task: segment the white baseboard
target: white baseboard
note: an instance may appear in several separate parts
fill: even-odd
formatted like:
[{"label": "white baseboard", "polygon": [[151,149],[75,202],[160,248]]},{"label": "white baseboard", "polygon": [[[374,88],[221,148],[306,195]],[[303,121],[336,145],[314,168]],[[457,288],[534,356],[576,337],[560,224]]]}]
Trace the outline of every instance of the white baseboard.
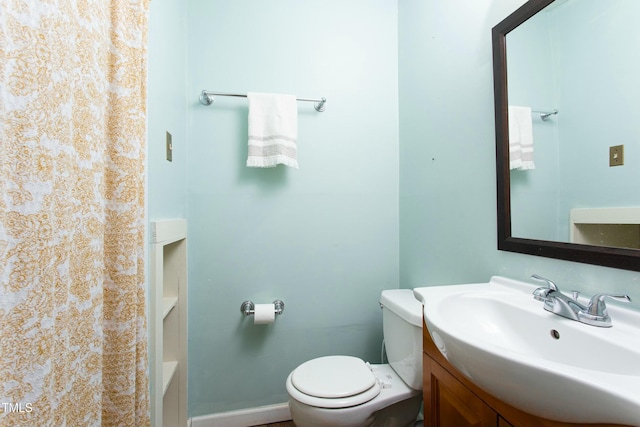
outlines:
[{"label": "white baseboard", "polygon": [[191,427],[249,427],[264,424],[286,421],[291,419],[288,403],[283,403],[259,407],[200,416],[191,418]]}]

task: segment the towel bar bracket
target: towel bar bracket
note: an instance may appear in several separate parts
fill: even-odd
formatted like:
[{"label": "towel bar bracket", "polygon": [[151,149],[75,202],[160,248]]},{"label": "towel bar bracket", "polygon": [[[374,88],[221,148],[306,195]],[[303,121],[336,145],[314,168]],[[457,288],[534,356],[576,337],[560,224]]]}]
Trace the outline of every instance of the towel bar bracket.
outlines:
[{"label": "towel bar bracket", "polygon": [[325,104],[326,102],[326,98],[322,97],[320,102],[315,103],[314,106],[315,110],[319,112],[324,112],[326,108]]},{"label": "towel bar bracket", "polygon": [[199,99],[201,103],[202,104],[207,106],[212,104],[214,102],[214,98],[213,95],[208,94],[206,90],[203,90],[200,95]]},{"label": "towel bar bracket", "polygon": [[540,113],[540,116],[543,121],[547,121],[551,115],[555,115],[558,114],[558,110],[554,110],[551,112]]},{"label": "towel bar bracket", "polygon": [[557,115],[559,110],[555,109],[552,111],[548,111],[532,110],[532,112],[535,112],[540,114],[540,116],[541,120],[546,121],[553,115]]}]

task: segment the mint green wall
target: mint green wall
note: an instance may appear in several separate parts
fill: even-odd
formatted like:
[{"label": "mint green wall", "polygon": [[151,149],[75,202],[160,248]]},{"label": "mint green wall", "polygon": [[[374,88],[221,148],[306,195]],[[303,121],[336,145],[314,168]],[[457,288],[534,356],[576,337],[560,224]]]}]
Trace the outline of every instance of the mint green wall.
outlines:
[{"label": "mint green wall", "polygon": [[[187,4],[182,0],[155,0],[150,3],[149,26],[147,105],[148,120],[147,177],[148,220],[186,217],[187,205],[186,195],[187,173],[187,138],[186,59],[187,50],[186,35]],[[174,150],[172,163],[166,160],[165,151],[166,130],[172,134]]]},{"label": "mint green wall", "polygon": [[[578,2],[568,2],[554,12],[553,34],[563,36],[554,38],[560,41],[555,47],[557,76],[560,89],[559,104],[564,113],[559,128],[561,144],[561,164],[570,166],[561,168],[560,181],[563,185],[560,196],[560,212],[566,216],[570,209],[576,207],[613,207],[640,206],[640,192],[637,184],[640,180],[640,139],[636,137],[640,132],[640,103],[640,87],[637,83],[640,72],[640,58],[631,47],[640,44],[640,30],[636,24],[640,11],[640,2],[633,0],[616,0],[603,3],[596,0],[582,0]],[[609,167],[609,146],[624,144],[625,161],[623,166]],[[565,221],[564,236],[568,237],[569,231]],[[585,41],[589,44],[589,49],[581,49]]]},{"label": "mint green wall", "polygon": [[495,156],[493,124],[493,95],[490,28],[517,2],[500,2],[502,6],[490,6],[493,2],[471,0],[465,1],[445,1],[404,0],[399,2],[399,75],[400,113],[400,262],[401,286],[409,288],[433,284],[458,283],[486,279],[497,272],[494,266],[496,241],[495,212]]},{"label": "mint green wall", "polygon": [[491,28],[524,3],[524,0],[436,0],[432,1],[404,0],[398,3],[400,146],[400,265],[401,287],[410,287],[485,281],[492,275],[501,275],[526,281],[533,272],[556,280],[563,289],[578,289],[587,294],[604,291],[629,293],[634,300],[632,307],[640,309],[640,273],[497,251],[496,241],[495,136],[494,132]]},{"label": "mint green wall", "polygon": [[[332,0],[320,2],[309,0],[193,0],[189,2],[189,59],[188,63],[189,125],[188,194],[190,303],[189,314],[189,413],[194,416],[288,401],[284,381],[291,370],[308,359],[329,354],[350,354],[378,363],[382,338],[379,299],[380,290],[398,287],[398,181],[397,10],[395,0]],[[246,169],[248,100],[218,96],[213,106],[201,106],[197,99],[201,89],[242,93],[249,91],[291,93],[303,97],[327,97],[327,111],[316,113],[312,103],[299,103],[298,159],[301,168]],[[278,298],[285,302],[285,313],[271,326],[255,325],[238,310],[244,299],[266,304]]]},{"label": "mint green wall", "polygon": [[[555,115],[545,121],[541,119],[539,113],[532,113],[532,122],[535,166],[535,170],[512,170],[510,174],[512,219],[512,235],[520,237],[526,237],[544,240],[558,240],[566,237],[560,233],[558,201],[559,188],[558,171],[560,144],[558,138],[558,129],[564,118],[564,107],[561,115]],[[510,105],[527,106],[534,110],[551,111],[558,108],[558,83],[555,77],[553,41],[551,35],[549,13],[541,12],[507,35],[507,53],[508,97]],[[568,222],[566,216],[562,216],[564,223]]]}]

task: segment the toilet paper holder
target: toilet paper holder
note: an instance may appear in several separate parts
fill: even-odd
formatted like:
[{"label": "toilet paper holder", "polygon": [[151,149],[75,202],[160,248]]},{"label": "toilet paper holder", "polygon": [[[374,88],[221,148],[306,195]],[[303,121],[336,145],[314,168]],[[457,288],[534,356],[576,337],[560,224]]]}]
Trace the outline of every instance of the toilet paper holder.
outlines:
[{"label": "toilet paper holder", "polygon": [[[255,314],[255,304],[251,301],[244,301],[241,305],[240,310],[243,314],[247,316]],[[284,302],[281,300],[277,300],[273,301],[274,311],[276,315],[281,315],[284,310]]]}]

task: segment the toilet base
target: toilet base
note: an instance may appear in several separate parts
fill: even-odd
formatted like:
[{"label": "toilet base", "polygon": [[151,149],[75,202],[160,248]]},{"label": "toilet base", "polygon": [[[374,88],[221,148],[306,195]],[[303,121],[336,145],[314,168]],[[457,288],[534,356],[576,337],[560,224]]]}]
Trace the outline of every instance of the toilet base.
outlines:
[{"label": "toilet base", "polygon": [[289,406],[292,418],[296,426],[307,427],[413,427],[421,407],[422,396],[419,391],[413,396],[381,409],[369,415],[358,406],[349,408],[331,409],[312,407],[290,399]]}]

